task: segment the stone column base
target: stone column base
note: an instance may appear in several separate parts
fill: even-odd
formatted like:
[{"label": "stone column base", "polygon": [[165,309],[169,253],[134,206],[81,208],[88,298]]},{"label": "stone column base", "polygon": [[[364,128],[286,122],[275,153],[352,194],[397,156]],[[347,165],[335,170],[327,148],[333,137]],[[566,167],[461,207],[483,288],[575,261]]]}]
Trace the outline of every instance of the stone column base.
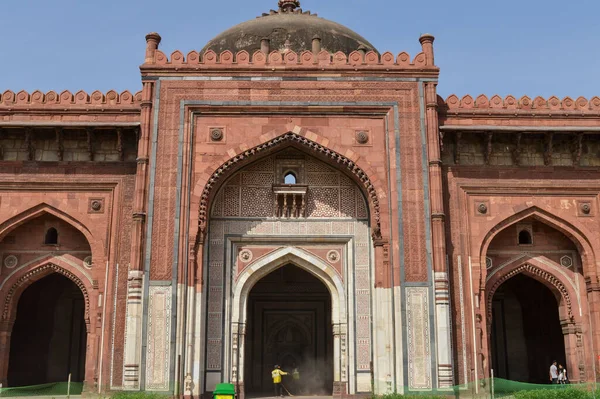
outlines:
[{"label": "stone column base", "polygon": [[334,380],[333,387],[333,397],[341,398],[347,396],[348,391],[347,388],[347,382],[335,381]]},{"label": "stone column base", "polygon": [[236,385],[237,398],[240,399],[244,399],[245,397],[245,392],[244,383],[242,382],[238,382]]}]

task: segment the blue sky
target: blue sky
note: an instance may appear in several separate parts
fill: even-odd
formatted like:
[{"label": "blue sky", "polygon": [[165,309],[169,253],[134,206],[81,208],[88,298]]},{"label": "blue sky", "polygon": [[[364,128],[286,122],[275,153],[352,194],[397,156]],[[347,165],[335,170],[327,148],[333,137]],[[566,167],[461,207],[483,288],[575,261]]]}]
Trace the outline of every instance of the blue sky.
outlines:
[{"label": "blue sky", "polygon": [[[435,35],[436,64],[442,69],[438,91],[444,98],[453,93],[461,96],[465,94],[508,95],[592,97],[600,94],[600,24],[598,20],[600,4],[597,0],[504,0],[500,1],[476,0],[301,0],[303,8],[350,27],[371,41],[380,51],[407,52],[413,55],[420,51],[419,35],[426,32]],[[227,28],[276,7],[277,0],[16,0],[3,0],[0,15],[0,90],[81,90],[139,90],[141,86],[138,66],[143,62],[146,32],[157,31],[162,37],[161,49],[169,55],[175,48],[185,52],[201,49],[208,40]]]}]

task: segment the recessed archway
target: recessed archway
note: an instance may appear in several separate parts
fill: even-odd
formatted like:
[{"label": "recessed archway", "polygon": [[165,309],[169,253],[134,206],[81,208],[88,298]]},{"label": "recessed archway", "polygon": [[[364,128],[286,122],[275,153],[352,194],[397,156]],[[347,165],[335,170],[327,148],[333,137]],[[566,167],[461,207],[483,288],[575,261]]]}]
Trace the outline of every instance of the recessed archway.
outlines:
[{"label": "recessed archway", "polygon": [[[204,353],[206,361],[203,388],[209,391],[219,382],[225,379],[239,385],[241,398],[247,383],[244,373],[246,357],[245,340],[247,331],[249,294],[253,286],[263,277],[279,268],[292,264],[311,274],[327,287],[331,300],[331,320],[335,361],[333,367],[332,390],[338,394],[367,392],[372,386],[367,370],[372,369],[373,345],[370,286],[372,254],[369,244],[373,236],[377,238],[379,230],[369,223],[373,210],[369,205],[369,190],[356,183],[358,169],[346,173],[342,165],[323,159],[295,141],[294,136],[285,137],[267,152],[239,160],[230,174],[221,169],[211,184],[214,201],[206,204],[206,213],[210,215],[207,240],[201,248],[204,253],[207,315]],[[294,188],[283,184],[285,175],[292,170],[297,179]],[[228,235],[235,231],[236,237]]]},{"label": "recessed archway", "polygon": [[[289,372],[290,376],[283,378],[283,385],[294,395],[331,394],[333,386],[333,335],[331,319],[331,296],[326,286],[312,274],[292,264],[288,264],[269,273],[254,285],[249,294],[246,325],[246,340],[245,389],[247,393],[263,393],[270,394],[272,387],[270,373],[276,363],[284,370]],[[291,375],[294,368],[299,371],[301,384],[296,384]]]},{"label": "recessed archway", "polygon": [[16,317],[11,336],[9,364],[7,380],[9,386],[22,386],[56,382],[67,382],[70,373],[73,382],[83,382],[85,378],[85,368],[87,337],[85,318],[85,298],[80,288],[68,278],[57,273],[53,273],[29,285],[19,298]]},{"label": "recessed archway", "polygon": [[[572,381],[585,379],[585,348],[587,338],[584,333],[588,328],[586,314],[585,292],[580,287],[586,286],[583,276],[584,262],[579,242],[545,220],[533,215],[503,228],[495,233],[486,251],[486,286],[487,350],[490,357],[489,367],[494,369],[495,376],[512,380],[536,383],[547,383],[549,379],[549,368],[554,360],[566,366]],[[523,232],[527,233],[527,240],[523,240]]]},{"label": "recessed archway", "polygon": [[491,360],[495,376],[509,380],[542,384],[549,382],[548,369],[554,360],[565,366],[565,349],[564,338],[561,327],[558,303],[554,293],[543,284],[530,277],[520,273],[501,284],[493,295],[492,306],[491,339]]},{"label": "recessed archway", "polygon": [[[233,371],[231,381],[239,385],[244,395],[248,383],[246,377],[256,378],[244,372],[253,363],[246,346],[250,325],[256,322],[252,308],[253,288],[257,286],[260,293],[261,281],[265,278],[266,284],[281,269],[292,268],[292,275],[299,274],[301,280],[307,281],[319,290],[322,312],[326,320],[319,334],[330,360],[316,361],[313,365],[329,370],[327,376],[319,375],[320,381],[313,380],[313,385],[309,391],[329,395],[336,385],[345,384],[341,377],[345,373],[346,361],[333,361],[334,353],[343,354],[339,357],[346,357],[345,350],[340,344],[346,339],[347,319],[346,296],[343,282],[340,275],[328,264],[310,253],[295,247],[285,247],[273,252],[270,256],[259,259],[240,273],[233,289],[232,313],[233,341],[236,347],[239,339],[239,352],[232,353],[233,370],[241,370],[239,374]],[[280,327],[274,330],[284,334],[289,328],[298,332],[298,337],[311,337],[307,329],[303,329],[297,321],[288,320],[280,322]],[[263,367],[274,367],[274,360],[293,363],[298,356],[289,351],[282,351],[279,358],[267,357]],[[262,380],[263,376],[259,375],[257,383],[249,382],[255,391],[265,391],[267,382]],[[296,299],[300,301],[306,301],[306,295],[299,295]],[[288,290],[285,302],[290,298]],[[273,340],[279,335],[275,333]]]},{"label": "recessed archway", "polygon": [[[6,275],[0,285],[0,295],[3,299],[0,338],[6,344],[6,350],[0,353],[0,383],[10,386],[43,382],[67,381],[69,369],[72,376],[72,381],[88,382],[93,380],[97,355],[94,351],[85,351],[87,343],[96,350],[96,318],[90,318],[90,314],[97,308],[92,266],[86,266],[85,260],[92,255],[91,243],[95,242],[89,231],[73,219],[43,204],[2,224],[3,228],[0,234],[0,252],[11,262]],[[68,324],[65,318],[55,329],[46,331],[43,327],[54,324],[55,319],[35,324],[35,328],[46,335],[37,339],[27,338],[42,346],[36,349],[38,363],[35,367],[23,366],[19,360],[25,361],[26,355],[14,358],[21,353],[29,353],[24,349],[19,349],[19,341],[28,331],[21,331],[19,326],[28,323],[22,320],[23,315],[45,313],[47,317],[56,316],[58,321],[66,311],[64,307],[52,307],[52,297],[61,294],[45,287],[48,281],[54,281],[56,290],[75,287],[77,307],[81,304],[83,312],[74,325],[81,325],[83,349],[76,353],[74,348],[69,349],[77,359],[72,358],[66,367],[63,360],[57,360],[54,348],[61,345],[53,345],[44,349],[45,342],[49,339],[54,342],[57,337],[47,338]],[[21,378],[19,368],[34,370],[38,367],[44,368],[49,361],[55,373],[42,371],[31,372],[32,379]],[[32,305],[35,295],[46,295],[50,300],[38,300],[36,306]],[[48,231],[56,232],[57,241],[47,242]],[[31,306],[26,310],[22,309],[28,302]],[[63,337],[69,336],[65,329]],[[56,361],[62,364],[55,367]],[[68,301],[61,297],[63,302]]]}]

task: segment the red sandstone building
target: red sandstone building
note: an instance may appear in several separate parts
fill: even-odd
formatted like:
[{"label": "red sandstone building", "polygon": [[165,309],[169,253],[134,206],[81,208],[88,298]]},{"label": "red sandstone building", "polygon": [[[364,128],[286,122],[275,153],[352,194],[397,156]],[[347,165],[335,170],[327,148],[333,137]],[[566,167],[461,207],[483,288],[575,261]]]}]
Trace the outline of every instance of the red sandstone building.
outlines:
[{"label": "red sandstone building", "polygon": [[269,391],[272,364],[298,365],[310,393],[354,394],[395,391],[443,391],[456,384],[473,393],[487,389],[485,384],[468,384],[495,375],[514,380],[545,383],[553,358],[566,365],[572,381],[595,381],[600,353],[599,211],[600,98],[438,97],[436,92],[439,70],[434,61],[433,36],[421,35],[421,54],[379,52],[368,41],[347,28],[300,9],[298,0],[281,0],[279,9],[223,32],[200,51],[161,53],[159,34],[148,34],[141,92],[3,92],[0,97],[0,299],[3,303],[0,336],[0,381],[8,387],[66,380],[69,372],[90,391],[149,390],[197,397],[224,380],[237,384],[241,395]]}]

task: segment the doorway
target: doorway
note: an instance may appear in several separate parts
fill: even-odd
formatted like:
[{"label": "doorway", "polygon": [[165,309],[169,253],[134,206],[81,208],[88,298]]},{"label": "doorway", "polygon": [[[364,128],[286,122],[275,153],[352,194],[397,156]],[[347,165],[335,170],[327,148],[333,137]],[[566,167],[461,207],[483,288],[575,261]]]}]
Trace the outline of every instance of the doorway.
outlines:
[{"label": "doorway", "polygon": [[491,334],[492,366],[496,377],[516,381],[545,384],[549,383],[549,369],[551,364],[554,360],[565,366],[565,349],[564,338],[560,323],[557,299],[551,290],[539,281],[519,273],[502,284],[494,294],[493,300]]},{"label": "doorway", "polygon": [[12,330],[7,381],[9,387],[33,385],[56,382],[66,382],[70,373],[72,382],[84,382],[87,335],[85,323],[85,304],[83,294],[78,286],[69,279],[59,274],[54,273],[35,282],[26,288],[19,299],[15,323]]},{"label": "doorway", "polygon": [[[283,384],[293,395],[331,395],[333,388],[333,335],[331,315],[331,294],[325,285],[317,278],[303,269],[292,264],[288,264],[270,273],[257,282],[249,293],[247,315],[245,365],[245,389],[247,393],[272,395],[272,385],[271,372],[276,364],[291,375],[283,378]],[[301,383],[295,383],[292,377],[293,368],[298,368]]]}]

